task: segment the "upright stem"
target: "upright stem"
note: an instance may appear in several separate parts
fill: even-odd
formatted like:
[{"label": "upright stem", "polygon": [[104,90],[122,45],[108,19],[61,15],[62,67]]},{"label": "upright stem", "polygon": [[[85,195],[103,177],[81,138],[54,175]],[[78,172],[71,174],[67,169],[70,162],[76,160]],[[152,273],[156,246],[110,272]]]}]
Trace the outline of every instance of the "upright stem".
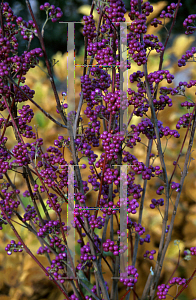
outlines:
[{"label": "upright stem", "polygon": [[180,5],[181,0],[178,0],[178,2],[175,12],[171,26],[169,32],[168,32],[166,40],[164,46],[164,51],[162,51],[160,57],[159,70],[161,70],[163,62],[164,53],[168,42],[172,31],[175,24],[177,15]]},{"label": "upright stem", "polygon": [[61,291],[66,298],[67,299],[69,300],[69,298],[65,291],[63,289],[52,276],[44,267],[37,259],[26,245],[23,241],[23,240],[20,236],[12,223],[6,214],[6,213],[3,208],[1,204],[0,203],[0,208],[6,220],[9,224],[15,235],[21,243],[23,246],[25,250],[31,257],[39,266],[44,272],[46,275],[50,277],[55,284]]},{"label": "upright stem", "polygon": [[[187,174],[188,164],[191,153],[192,145],[193,147],[193,142],[195,134],[196,128],[196,112],[194,115],[193,122],[189,144],[186,154],[185,159],[183,170],[181,177],[180,184],[180,190],[177,194],[176,200],[174,206],[172,215],[170,223],[170,226],[165,244],[162,250],[161,256],[160,257],[160,261],[159,261],[160,267],[162,266],[169,243],[170,242],[174,224],[175,217],[176,215],[179,202],[182,190],[182,187],[184,183],[185,178]],[[150,295],[150,299],[152,299],[154,298],[155,290],[157,286],[158,282],[158,280],[156,280],[155,283],[156,283],[154,289],[151,289]],[[160,269],[158,265],[156,265],[154,274],[156,271],[156,269]],[[143,299],[142,297],[141,300]]]},{"label": "upright stem", "polygon": [[[145,180],[143,185],[143,189],[142,194],[140,206],[139,213],[138,223],[141,224],[142,222],[142,218],[144,206],[144,202],[146,191],[147,184],[147,180]],[[138,247],[139,243],[139,239],[140,237],[138,233],[137,233],[135,241],[133,254],[132,265],[135,266],[137,255]],[[148,169],[149,166],[150,156],[152,148],[152,140],[151,138],[148,142],[148,148],[146,158],[146,164],[145,164]]]},{"label": "upright stem", "polygon": [[45,61],[49,76],[49,77],[54,94],[56,100],[57,106],[57,108],[65,125],[67,125],[67,121],[62,108],[61,105],[56,87],[53,76],[52,72],[48,58],[46,51],[46,50],[43,37],[40,30],[36,20],[30,3],[29,0],[26,0],[26,3],[36,28],[38,37],[42,48]]}]

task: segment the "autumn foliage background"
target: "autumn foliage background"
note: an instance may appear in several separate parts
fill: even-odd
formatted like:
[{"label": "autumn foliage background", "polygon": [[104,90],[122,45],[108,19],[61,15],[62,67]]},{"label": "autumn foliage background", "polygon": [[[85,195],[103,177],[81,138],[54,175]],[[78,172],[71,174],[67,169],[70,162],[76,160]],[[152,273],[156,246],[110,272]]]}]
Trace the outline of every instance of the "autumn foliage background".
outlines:
[{"label": "autumn foliage background", "polygon": [[[25,252],[19,253],[14,253],[10,256],[7,255],[4,249],[7,244],[10,240],[15,238],[11,230],[6,226],[4,230],[0,231],[0,300],[60,300],[64,299],[52,282],[48,280],[44,273],[36,264]],[[192,246],[196,246],[196,220],[195,216],[196,212],[196,183],[195,179],[196,171],[196,154],[193,149],[192,155],[192,159],[183,189],[174,227],[173,236],[180,241],[180,252]],[[139,252],[140,256],[137,262],[138,273],[144,275],[139,277],[137,286],[138,294],[145,283],[151,267],[155,263],[148,260],[144,260],[143,255],[148,248],[157,250],[161,234],[160,220],[161,216],[157,209],[153,210],[149,208],[150,200],[154,197],[157,187],[153,185],[153,181],[150,181],[148,192],[144,206],[143,226],[147,228],[146,233],[151,233],[151,245],[144,245],[139,248]],[[177,67],[177,61],[195,42],[195,36],[187,36],[179,34],[171,37],[170,44],[165,53],[163,67],[164,69],[168,69],[175,77],[174,82],[172,87],[176,86],[179,81],[187,81],[196,77],[196,68],[191,64],[187,63],[186,67],[180,68]],[[56,105],[44,65],[41,61],[39,67],[36,67],[28,72],[26,83],[31,89],[35,90],[34,100],[48,111],[54,115],[56,111]],[[35,113],[34,123],[38,136],[44,139],[44,147],[46,148],[53,144],[58,135],[63,135],[63,130],[56,127],[54,123],[50,122],[41,112],[31,105]],[[60,96],[67,88],[67,53],[57,52],[51,59],[54,65],[53,69],[58,90]],[[175,125],[179,117],[187,111],[180,106],[182,96],[173,96],[173,106],[170,110],[170,114],[167,116],[167,109],[160,113],[160,120],[172,129],[176,129]],[[180,146],[185,135],[186,129],[180,129],[180,139],[167,139],[167,150],[165,157],[169,174],[170,176],[173,169],[173,162],[176,158],[180,150]],[[161,281],[165,282],[174,269],[178,259],[178,248],[172,239],[167,253]],[[185,277],[186,278],[190,277],[196,264],[196,257],[192,256],[191,261],[186,261],[182,260],[175,276]],[[18,231],[21,236],[26,242],[35,255],[38,247],[38,241],[23,228],[16,224],[15,225]],[[196,295],[194,278],[188,288],[180,295],[179,299],[184,300],[193,299]],[[76,103],[78,103],[80,90],[81,92],[80,77],[83,72],[82,67],[76,67],[75,87]],[[159,61],[159,56],[155,53],[149,57],[149,72],[153,72],[157,68]],[[160,1],[154,7],[154,12],[150,15],[149,22],[150,24],[150,18],[154,18],[165,6],[168,2]],[[141,145],[139,151],[137,147],[137,158],[145,163],[145,146]],[[76,57],[76,64],[83,64],[83,46]],[[90,6],[84,5],[79,8],[79,13],[88,15],[90,10]],[[24,193],[23,181],[17,176],[14,181]],[[15,139],[12,131],[8,127],[9,137],[8,142],[11,146]],[[196,89],[194,86],[187,95],[190,99],[194,100]],[[152,34],[159,35],[159,29],[149,27],[147,33]],[[44,266],[47,266],[46,257],[38,256]],[[140,69],[137,65],[132,64],[131,73]],[[69,151],[65,148],[67,160],[72,159]],[[30,197],[23,199],[26,206],[30,203]],[[179,167],[175,175],[179,182],[180,176]],[[66,210],[61,216],[66,220]],[[97,154],[101,154],[103,148],[100,147]],[[135,125],[140,118],[134,117]],[[79,255],[79,250],[76,245],[76,254]],[[133,221],[137,218],[137,214],[132,217]],[[56,24],[56,26],[66,26],[63,24]],[[85,177],[85,169],[81,172]],[[88,200],[90,204],[92,200],[89,196]],[[183,165],[183,159],[178,164]],[[80,163],[86,163],[83,158]],[[107,280],[110,283],[109,273]],[[185,144],[184,151],[186,150],[187,146]],[[46,30],[51,26],[48,24]],[[56,113],[56,119],[59,115]],[[132,84],[131,88],[134,89]]]}]

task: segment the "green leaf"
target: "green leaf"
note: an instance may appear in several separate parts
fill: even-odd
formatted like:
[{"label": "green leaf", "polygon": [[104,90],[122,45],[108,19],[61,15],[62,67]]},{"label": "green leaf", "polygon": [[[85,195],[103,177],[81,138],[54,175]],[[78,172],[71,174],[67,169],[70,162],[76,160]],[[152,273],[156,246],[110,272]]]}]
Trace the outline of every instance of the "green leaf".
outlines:
[{"label": "green leaf", "polygon": [[85,282],[89,282],[87,278],[82,270],[78,270],[80,271],[77,273],[77,275],[79,278],[81,280]]},{"label": "green leaf", "polygon": [[114,257],[113,253],[109,251],[110,252],[107,252],[103,251],[103,255],[106,256],[110,256]]},{"label": "green leaf", "polygon": [[42,112],[36,112],[35,117],[36,121],[39,126],[39,127],[44,128],[47,124],[48,122],[46,118],[43,114]]},{"label": "green leaf", "polygon": [[[92,289],[93,288],[93,284],[91,284],[87,278],[82,270],[79,270],[79,272],[77,274],[79,281],[81,280],[89,289]],[[84,289],[83,288],[85,296],[88,295],[90,296],[91,294],[87,291]]]},{"label": "green leaf", "polygon": [[32,204],[32,202],[31,197],[25,197],[21,195],[20,197],[24,206],[25,206],[26,209],[27,205]]},{"label": "green leaf", "polygon": [[76,254],[80,255],[80,253],[81,245],[79,244],[77,244],[75,248]]}]

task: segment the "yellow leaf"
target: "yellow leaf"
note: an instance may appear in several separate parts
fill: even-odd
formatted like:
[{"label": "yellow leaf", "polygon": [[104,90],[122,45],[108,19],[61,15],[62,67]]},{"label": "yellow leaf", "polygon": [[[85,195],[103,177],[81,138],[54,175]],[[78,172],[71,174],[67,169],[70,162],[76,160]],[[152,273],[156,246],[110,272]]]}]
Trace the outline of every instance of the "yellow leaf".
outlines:
[{"label": "yellow leaf", "polygon": [[[157,34],[160,30],[161,28],[162,30],[162,26],[155,27],[153,26],[148,26],[147,30],[147,34],[150,34],[157,35]],[[167,24],[170,20],[170,18],[165,18],[164,23],[166,26]],[[162,21],[162,19],[159,18],[157,19]],[[149,19],[149,23],[150,22],[153,20]]]},{"label": "yellow leaf", "polygon": [[[127,23],[131,22],[129,15],[128,17],[129,11],[127,11],[124,16],[126,20]],[[128,25],[130,25],[129,23]]]},{"label": "yellow leaf", "polygon": [[54,58],[56,62],[59,61],[59,62],[55,64],[54,68],[54,72],[56,76],[57,76],[60,81],[62,81],[66,79],[67,75],[67,53],[62,54],[61,52],[57,52],[52,58],[54,61]]},{"label": "yellow leaf", "polygon": [[172,240],[168,248],[167,253],[167,258],[175,258],[175,257],[177,258],[179,253],[179,249],[180,247],[181,253],[184,248],[184,243],[185,242],[181,241],[180,240],[179,247],[178,246],[174,244],[174,240],[173,242]]},{"label": "yellow leaf", "polygon": [[89,15],[91,7],[90,5],[83,5],[78,8],[78,13],[85,15]]},{"label": "yellow leaf", "polygon": [[149,22],[151,22],[154,18],[158,16],[158,15],[164,8],[167,4],[167,1],[159,1],[159,2],[155,4],[153,2],[153,11],[149,16],[147,20]]},{"label": "yellow leaf", "polygon": [[3,288],[4,284],[4,278],[5,280],[4,275],[4,270],[1,270],[0,273],[0,290]]},{"label": "yellow leaf", "polygon": [[11,298],[9,296],[5,295],[0,295],[0,300],[10,300]]},{"label": "yellow leaf", "polygon": [[185,53],[188,48],[189,50],[189,48],[193,42],[195,40],[193,36],[186,36],[183,34],[179,36],[175,39],[171,50],[175,53],[175,56],[180,57]]},{"label": "yellow leaf", "polygon": [[16,269],[16,266],[12,267],[9,267],[4,270],[4,281],[7,285],[11,287],[12,286],[16,286],[18,279],[18,273]]},{"label": "yellow leaf", "polygon": [[[89,16],[88,15],[90,14],[91,6],[89,5],[83,5],[78,8],[78,13],[85,15]],[[96,10],[93,10],[93,16],[95,21],[98,21],[99,15]]]}]

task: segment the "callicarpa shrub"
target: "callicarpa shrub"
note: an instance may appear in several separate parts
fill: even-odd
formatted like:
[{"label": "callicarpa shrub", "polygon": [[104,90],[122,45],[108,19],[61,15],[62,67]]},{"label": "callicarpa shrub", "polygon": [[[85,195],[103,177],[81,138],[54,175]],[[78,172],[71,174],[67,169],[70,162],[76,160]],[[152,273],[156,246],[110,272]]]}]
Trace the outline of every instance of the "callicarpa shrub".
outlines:
[{"label": "callicarpa shrub", "polygon": [[[4,233],[7,227],[11,228],[16,238],[8,243],[5,249],[8,255],[24,251],[35,261],[52,282],[58,287],[65,299],[76,300],[109,300],[138,299],[142,300],[165,299],[169,294],[174,300],[187,288],[195,275],[196,269],[189,278],[176,277],[175,273],[182,258],[189,259],[196,254],[196,248],[193,244],[182,256],[179,249],[178,261],[171,273],[161,279],[167,250],[170,243],[185,178],[189,169],[196,124],[195,101],[186,96],[187,90],[196,86],[196,80],[184,81],[174,85],[174,76],[168,70],[163,68],[164,53],[181,6],[180,0],[176,3],[172,3],[155,18],[151,17],[153,6],[148,2],[137,0],[130,0],[129,22],[125,17],[126,9],[122,0],[93,1],[89,15],[83,17],[84,24],[83,29],[85,51],[79,103],[76,111],[70,109],[70,103],[66,99],[66,91],[60,96],[57,90],[51,65],[44,42],[44,29],[47,21],[57,22],[63,15],[61,9],[47,2],[39,8],[46,13],[46,22],[40,30],[29,0],[25,0],[32,19],[27,21],[15,15],[8,2],[1,2],[0,13],[0,115],[0,207],[1,211],[0,228]],[[51,115],[33,99],[36,92],[26,85],[26,75],[30,69],[38,66],[40,57],[44,59],[48,76],[56,103],[58,118]],[[39,137],[39,132],[32,127],[35,106],[64,133],[60,136],[56,129],[56,138],[47,149],[44,144],[45,136]],[[151,230],[143,225],[144,209],[145,205],[160,214],[160,224],[162,231],[157,249],[145,250],[145,243],[151,243]],[[169,116],[175,95],[181,95],[184,100],[181,104],[186,113],[178,117],[175,130],[165,126],[161,120],[164,112]],[[173,163],[173,172],[168,171],[166,159],[167,150],[163,146],[166,140],[179,140],[181,128],[185,128],[180,151]],[[36,254],[31,251],[17,229],[16,223],[36,237],[39,244]],[[184,20],[185,35],[192,35],[195,31],[196,14],[192,14]],[[179,58],[176,64],[179,68],[194,60],[196,48],[192,48]],[[156,35],[147,33],[147,22],[150,28],[163,27],[167,32],[166,40],[162,43]],[[150,266],[149,273],[143,286],[138,282],[144,275],[139,272],[139,263],[145,264],[148,259]],[[153,52],[159,57],[159,63],[152,73],[148,72],[148,63]],[[26,42],[28,49],[21,54],[18,38],[20,34]],[[48,260],[48,266],[41,265],[37,255],[45,255]],[[35,38],[39,38],[40,48],[31,48],[31,41]],[[146,151],[142,162],[137,156],[144,144]],[[8,129],[13,131],[15,142],[9,145]],[[16,176],[25,186],[24,194],[17,186]],[[155,186],[154,198],[149,199],[147,190]],[[72,159],[67,162],[66,148],[70,151]],[[98,23],[94,19],[94,8],[98,14]],[[29,204],[24,206],[24,197],[29,197]],[[138,262],[138,256],[142,251],[143,259]],[[184,154],[180,167],[179,161],[183,150]],[[132,72],[132,65],[137,66],[137,70]],[[62,213],[66,211],[68,215],[67,220]],[[170,28],[165,22],[170,19]],[[175,240],[176,247],[179,247],[179,241]],[[174,175],[180,170],[180,177]],[[79,255],[75,253],[76,246],[79,251]]]}]

